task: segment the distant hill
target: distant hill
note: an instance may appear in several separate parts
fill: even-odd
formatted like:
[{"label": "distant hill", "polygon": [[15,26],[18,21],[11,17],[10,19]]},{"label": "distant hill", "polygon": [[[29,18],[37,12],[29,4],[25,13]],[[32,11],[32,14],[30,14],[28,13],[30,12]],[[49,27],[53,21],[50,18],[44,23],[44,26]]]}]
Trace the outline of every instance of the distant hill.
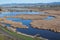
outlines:
[{"label": "distant hill", "polygon": [[60,5],[60,2],[52,2],[54,3],[50,3],[53,4]]},{"label": "distant hill", "polygon": [[30,7],[39,6],[44,6],[49,5],[47,6],[54,5],[60,5],[60,2],[53,2],[51,3],[25,3],[19,4],[15,3],[7,4],[1,4],[0,7],[2,6],[7,7],[17,6],[21,7],[19,6],[24,7],[22,6],[26,7],[24,6],[28,7],[32,6]]}]

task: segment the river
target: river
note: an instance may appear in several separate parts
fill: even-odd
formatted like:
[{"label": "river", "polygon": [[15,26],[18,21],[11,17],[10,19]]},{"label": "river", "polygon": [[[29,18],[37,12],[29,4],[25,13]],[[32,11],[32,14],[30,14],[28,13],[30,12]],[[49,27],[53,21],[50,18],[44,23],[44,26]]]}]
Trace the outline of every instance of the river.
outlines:
[{"label": "river", "polygon": [[[24,25],[28,26],[28,29],[16,28],[16,30],[22,33],[29,35],[34,35],[39,34],[39,36],[46,38],[50,40],[60,40],[60,33],[52,32],[53,31],[44,30],[33,28],[32,28],[30,24],[32,21],[33,20],[26,20],[19,18],[7,18],[7,20],[11,20],[16,22],[20,22]],[[9,16],[14,16],[20,14],[44,14],[44,12],[1,12],[0,17]],[[50,16],[48,16],[48,17],[43,20],[53,20],[54,17]],[[9,24],[9,26],[10,26],[10,25]]]}]

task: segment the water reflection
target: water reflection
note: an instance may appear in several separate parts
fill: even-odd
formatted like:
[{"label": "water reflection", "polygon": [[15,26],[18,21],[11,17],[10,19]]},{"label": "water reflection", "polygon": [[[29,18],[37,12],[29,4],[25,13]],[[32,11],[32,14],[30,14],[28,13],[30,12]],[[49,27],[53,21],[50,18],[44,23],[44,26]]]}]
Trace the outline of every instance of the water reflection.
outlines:
[{"label": "water reflection", "polygon": [[52,20],[56,17],[52,16],[47,16],[49,17],[42,19],[45,20]]},{"label": "water reflection", "polygon": [[[38,34],[43,37],[46,38],[48,38],[50,40],[60,40],[60,33],[56,33],[46,30],[42,30],[36,29],[31,27],[30,22],[32,22],[32,20],[25,20],[18,18],[7,18],[7,20],[11,20],[16,22],[20,22],[24,25],[28,26],[30,28],[27,29],[17,28],[17,31],[30,35],[34,35]],[[4,13],[0,14],[0,17],[9,16],[14,16],[18,14],[39,14],[41,12],[36,12],[38,13],[34,12],[30,13],[32,12],[2,12]],[[50,20],[54,18],[55,17],[49,16],[43,20]],[[10,26],[9,24],[8,26]]]}]

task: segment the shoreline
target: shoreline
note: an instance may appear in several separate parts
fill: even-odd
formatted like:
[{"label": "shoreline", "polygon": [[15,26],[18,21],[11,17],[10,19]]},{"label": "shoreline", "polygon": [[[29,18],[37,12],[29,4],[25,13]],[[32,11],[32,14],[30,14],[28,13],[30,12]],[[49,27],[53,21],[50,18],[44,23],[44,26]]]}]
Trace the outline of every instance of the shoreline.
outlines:
[{"label": "shoreline", "polygon": [[[33,38],[34,38],[38,35],[37,34],[33,36],[31,35],[26,34],[16,31],[12,31],[15,32],[18,34],[20,34],[26,36]],[[46,40],[44,39],[48,40],[46,38],[40,37],[36,37],[38,38]],[[14,29],[14,28],[13,27],[13,29]]]},{"label": "shoreline", "polygon": [[[37,36],[28,35],[20,32],[17,32],[17,34],[19,34],[27,36],[34,38]],[[36,37],[38,38],[46,40],[48,40],[48,39],[41,37]]]},{"label": "shoreline", "polygon": [[9,25],[15,28],[17,27],[20,28],[29,28],[25,25],[24,25],[20,22],[15,22],[10,20],[6,20],[6,18],[2,18],[2,20],[0,17],[0,23],[2,23],[6,26],[5,24],[11,24]]},{"label": "shoreline", "polygon": [[[34,35],[34,36],[26,34],[16,31],[17,30],[11,27],[7,27],[7,30],[14,32],[16,32],[19,36],[19,34],[29,37],[34,38],[38,35]],[[48,40],[48,39],[41,37],[36,37],[43,40]],[[8,30],[12,28],[14,30]]]}]

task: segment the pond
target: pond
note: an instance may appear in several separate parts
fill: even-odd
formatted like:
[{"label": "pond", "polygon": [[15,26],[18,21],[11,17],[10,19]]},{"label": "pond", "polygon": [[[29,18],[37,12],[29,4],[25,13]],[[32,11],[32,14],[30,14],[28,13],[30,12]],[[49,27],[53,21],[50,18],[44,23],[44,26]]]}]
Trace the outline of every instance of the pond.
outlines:
[{"label": "pond", "polygon": [[51,20],[55,18],[54,16],[47,16],[49,17],[42,19],[45,20]]},{"label": "pond", "polygon": [[44,12],[0,12],[0,17],[9,16],[15,16],[19,14],[44,14]]},{"label": "pond", "polygon": [[[22,33],[24,33],[28,35],[34,35],[39,34],[41,36],[50,40],[60,40],[60,33],[57,33],[46,30],[42,30],[34,28],[32,28],[30,24],[32,21],[33,20],[26,20],[19,18],[7,18],[7,20],[11,20],[16,22],[20,22],[24,25],[28,26],[28,29],[16,28],[17,30],[18,31]],[[18,14],[42,14],[44,12],[29,12],[31,13],[27,12],[26,13],[22,12],[5,12],[7,13],[3,12],[2,13],[1,15],[0,13],[0,17],[9,16],[14,16]],[[49,16],[43,20],[51,20],[55,18],[52,16]]]}]

